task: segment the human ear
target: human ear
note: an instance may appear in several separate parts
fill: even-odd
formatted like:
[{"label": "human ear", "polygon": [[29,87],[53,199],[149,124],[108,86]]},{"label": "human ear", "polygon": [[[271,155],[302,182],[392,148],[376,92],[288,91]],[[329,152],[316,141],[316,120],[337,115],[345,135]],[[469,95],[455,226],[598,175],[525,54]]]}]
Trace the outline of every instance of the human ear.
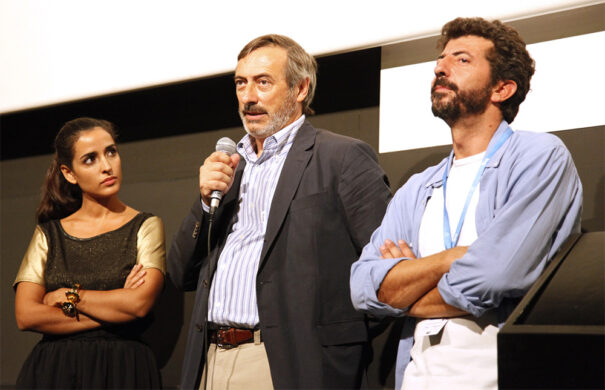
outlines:
[{"label": "human ear", "polygon": [[62,164],[60,167],[61,172],[66,180],[70,183],[75,185],[77,182],[75,175],[74,175],[72,170],[68,167],[66,165]]},{"label": "human ear", "polygon": [[515,81],[511,80],[507,80],[503,81],[502,80],[497,82],[493,90],[491,99],[493,103],[501,103],[505,101],[514,95],[517,89],[517,85]]},{"label": "human ear", "polygon": [[297,102],[300,102],[299,103],[304,101],[308,94],[309,89],[310,79],[309,78],[305,78],[299,83],[297,89],[298,87]]}]

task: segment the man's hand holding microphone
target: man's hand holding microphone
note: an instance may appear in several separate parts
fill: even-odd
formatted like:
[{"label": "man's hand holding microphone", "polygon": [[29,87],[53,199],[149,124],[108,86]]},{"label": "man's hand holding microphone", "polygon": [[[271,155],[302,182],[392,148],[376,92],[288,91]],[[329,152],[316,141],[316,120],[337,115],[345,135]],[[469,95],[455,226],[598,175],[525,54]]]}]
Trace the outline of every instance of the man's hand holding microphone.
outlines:
[{"label": "man's hand holding microphone", "polygon": [[231,187],[234,177],[234,173],[240,161],[240,156],[236,151],[236,145],[231,139],[224,137],[217,142],[216,151],[206,158],[199,170],[199,185],[201,197],[204,204],[210,207],[210,213],[213,214],[218,206],[223,194],[227,193]]}]

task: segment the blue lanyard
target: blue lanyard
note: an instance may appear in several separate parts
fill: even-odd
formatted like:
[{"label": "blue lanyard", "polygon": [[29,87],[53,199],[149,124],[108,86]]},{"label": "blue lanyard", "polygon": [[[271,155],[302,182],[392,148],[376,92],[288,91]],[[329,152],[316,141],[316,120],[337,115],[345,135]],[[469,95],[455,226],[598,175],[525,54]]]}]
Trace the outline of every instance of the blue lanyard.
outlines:
[{"label": "blue lanyard", "polygon": [[488,162],[496,152],[512,134],[512,131],[509,126],[500,137],[497,142],[490,147],[483,158],[475,178],[470,188],[466,198],[465,204],[460,217],[454,236],[451,235],[450,224],[446,204],[446,184],[449,171],[448,166],[444,170],[442,182],[443,184],[444,211],[443,226],[444,244],[446,249],[450,249],[457,245],[461,230],[464,223],[466,213],[472,197],[479,183],[481,177]]}]

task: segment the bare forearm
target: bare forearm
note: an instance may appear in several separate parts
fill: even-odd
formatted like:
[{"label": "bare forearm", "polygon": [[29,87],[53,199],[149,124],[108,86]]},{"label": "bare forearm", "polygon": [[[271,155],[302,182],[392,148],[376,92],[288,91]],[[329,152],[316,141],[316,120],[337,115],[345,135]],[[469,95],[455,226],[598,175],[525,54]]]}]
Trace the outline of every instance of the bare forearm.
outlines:
[{"label": "bare forearm", "polygon": [[78,310],[102,321],[113,323],[129,322],[137,318],[136,312],[138,307],[132,300],[129,293],[131,291],[127,289],[119,289],[115,290],[103,291],[88,290],[82,291],[80,295],[81,299],[77,306]]},{"label": "bare forearm", "polygon": [[144,284],[136,288],[124,288],[106,291],[84,290],[80,291],[80,302],[76,305],[79,311],[104,322],[118,323],[131,321],[137,318],[144,317],[152,307],[163,286],[163,276],[160,271],[153,269],[148,269]]},{"label": "bare forearm", "polygon": [[448,304],[444,301],[437,288],[435,287],[415,302],[409,309],[407,314],[412,317],[425,318],[445,318],[462,316],[470,314],[466,312]]},{"label": "bare forearm", "polygon": [[84,315],[79,315],[79,318],[72,317],[68,317],[63,313],[62,309],[54,305],[45,304],[43,301],[45,294],[45,287],[39,284],[30,282],[20,282],[17,286],[15,301],[15,314],[17,325],[20,330],[28,330],[51,334],[63,334],[72,333],[95,328],[102,326],[99,322]]},{"label": "bare forearm", "polygon": [[380,287],[377,296],[379,300],[393,307],[403,309],[407,308],[411,305],[437,284],[442,275],[447,271],[441,263],[435,262],[430,262],[425,259],[414,259],[400,262],[388,272]]},{"label": "bare forearm", "polygon": [[79,314],[78,318],[74,317],[67,317],[60,308],[43,304],[34,304],[26,309],[16,309],[16,317],[18,328],[23,331],[27,330],[50,334],[68,334],[100,327],[102,325],[97,321],[92,319],[84,314]]},{"label": "bare forearm", "polygon": [[409,307],[437,285],[443,274],[447,273],[452,263],[457,259],[463,256],[466,251],[467,247],[457,247],[429,256],[419,259],[404,260],[399,263],[388,272],[381,285],[377,295],[379,300],[393,307],[404,309]]},{"label": "bare forearm", "polygon": [[144,317],[152,306],[153,302],[149,302],[133,293],[133,290],[127,289],[118,289],[106,291],[94,291],[88,290],[81,293],[81,300],[77,306],[78,310],[102,321],[114,323],[128,322],[140,317]]}]

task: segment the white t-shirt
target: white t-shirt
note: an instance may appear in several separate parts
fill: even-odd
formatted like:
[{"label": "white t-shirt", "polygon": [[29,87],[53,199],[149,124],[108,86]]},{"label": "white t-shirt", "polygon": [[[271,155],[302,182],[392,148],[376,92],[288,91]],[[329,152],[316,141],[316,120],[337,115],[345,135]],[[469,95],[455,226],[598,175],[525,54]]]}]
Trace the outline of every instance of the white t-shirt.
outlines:
[{"label": "white t-shirt", "polygon": [[[408,365],[404,374],[402,389],[497,389],[497,349],[496,338],[498,330],[496,312],[491,310],[479,318],[468,316],[446,319],[436,319],[418,320],[414,336],[414,345],[411,351],[412,360]],[[459,160],[454,160],[448,176],[447,185],[447,207],[452,237],[456,230],[468,193],[477,173],[485,152]],[[438,187],[433,193],[427,204],[421,223],[419,234],[419,255],[423,257],[445,250],[443,234],[443,189]],[[469,246],[477,237],[475,222],[475,212],[479,197],[480,186],[478,184],[470,201],[457,245],[462,246]]]}]

